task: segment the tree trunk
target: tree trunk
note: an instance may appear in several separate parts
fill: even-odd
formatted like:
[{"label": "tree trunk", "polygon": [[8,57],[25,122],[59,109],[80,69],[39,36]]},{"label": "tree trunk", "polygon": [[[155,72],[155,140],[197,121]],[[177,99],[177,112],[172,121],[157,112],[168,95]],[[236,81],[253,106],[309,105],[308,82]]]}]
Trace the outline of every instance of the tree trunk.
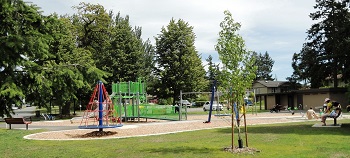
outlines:
[{"label": "tree trunk", "polygon": [[338,86],[338,76],[337,78],[338,72],[336,67],[335,70],[333,72],[333,78],[334,88],[337,88]]},{"label": "tree trunk", "polygon": [[71,102],[69,101],[67,101],[64,105],[62,109],[62,114],[65,115],[70,115],[70,106]]}]

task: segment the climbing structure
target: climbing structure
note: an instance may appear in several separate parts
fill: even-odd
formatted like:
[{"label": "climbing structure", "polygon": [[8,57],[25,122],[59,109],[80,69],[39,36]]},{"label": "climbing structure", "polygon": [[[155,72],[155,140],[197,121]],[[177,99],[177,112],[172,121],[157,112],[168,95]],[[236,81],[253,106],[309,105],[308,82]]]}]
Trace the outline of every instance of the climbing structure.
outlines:
[{"label": "climbing structure", "polygon": [[83,116],[80,124],[79,128],[84,129],[99,129],[99,131],[103,131],[103,128],[114,128],[122,126],[121,121],[121,120],[116,113],[115,113],[113,104],[102,82],[100,81],[99,81],[94,90]]},{"label": "climbing structure", "polygon": [[140,118],[148,119],[149,118],[153,119],[172,120],[179,120],[179,113],[175,113],[175,106],[169,105],[160,105],[148,104],[146,97],[147,96],[146,89],[146,82],[140,78],[135,82],[128,81],[130,82],[120,82],[112,84],[112,94],[109,96],[113,99],[114,109],[118,115],[122,120],[129,121],[140,121]]},{"label": "climbing structure", "polygon": [[114,83],[112,86],[112,92],[113,92],[111,96],[114,100],[115,108],[119,116],[123,116],[123,120],[127,120],[130,118],[132,119],[141,117],[140,104],[146,102],[146,84],[139,78],[137,82],[122,82]]}]

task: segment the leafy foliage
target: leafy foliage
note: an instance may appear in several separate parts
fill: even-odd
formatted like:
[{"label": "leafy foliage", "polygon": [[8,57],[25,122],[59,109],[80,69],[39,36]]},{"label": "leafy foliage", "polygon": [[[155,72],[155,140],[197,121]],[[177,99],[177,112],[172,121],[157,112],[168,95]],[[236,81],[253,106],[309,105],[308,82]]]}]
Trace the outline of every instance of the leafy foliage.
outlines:
[{"label": "leafy foliage", "polygon": [[75,35],[78,37],[77,42],[79,48],[85,51],[91,52],[92,56],[92,60],[96,65],[97,68],[105,72],[108,72],[108,76],[104,77],[105,85],[107,91],[111,91],[112,83],[122,81],[135,81],[140,77],[147,81],[151,79],[150,74],[154,65],[153,59],[154,53],[153,47],[148,40],[144,42],[141,38],[141,27],[137,27],[133,28],[130,24],[129,20],[129,16],[121,17],[119,13],[115,15],[111,10],[108,14],[102,5],[97,4],[80,3],[80,5],[75,7],[78,12],[70,17],[72,23],[75,27]]},{"label": "leafy foliage", "polygon": [[246,90],[252,86],[253,79],[256,77],[255,73],[258,67],[254,66],[255,59],[251,51],[246,51],[245,43],[241,36],[237,33],[241,26],[239,23],[235,22],[230,12],[226,10],[224,13],[225,15],[224,21],[220,22],[220,26],[222,29],[219,33],[219,37],[217,45],[215,47],[219,54],[220,60],[222,61],[224,68],[220,76],[220,81],[223,89],[227,90],[227,95],[231,96],[230,93],[234,92],[233,100],[239,103],[243,103],[243,98]]},{"label": "leafy foliage", "polygon": [[141,27],[137,27],[133,28],[130,24],[128,15],[124,18],[120,16],[120,12],[115,16],[112,11],[108,13],[105,11],[104,6],[87,3],[80,3],[80,5],[75,7],[79,12],[71,17],[73,23],[76,27],[76,33],[78,37],[78,46],[92,52],[93,58],[96,63],[96,66],[100,69],[111,73],[111,75],[105,79],[107,89],[110,90],[111,85],[113,82],[124,81],[136,81],[138,78],[148,76],[154,66],[153,58],[154,54],[153,47],[148,40],[143,42],[141,38]]},{"label": "leafy foliage", "polygon": [[181,20],[176,21],[172,19],[169,24],[166,28],[163,27],[160,34],[156,38],[156,64],[159,66],[156,70],[156,75],[160,78],[160,82],[158,85],[157,93],[160,98],[165,98],[172,97],[174,103],[178,98],[181,89],[184,92],[199,91],[204,88],[205,83],[204,78],[205,72],[200,59],[199,55],[198,55],[194,45],[195,35],[193,32],[193,27],[189,26],[189,24],[180,19]]},{"label": "leafy foliage", "polygon": [[102,71],[95,66],[95,62],[92,57],[91,49],[78,47],[76,39],[77,36],[75,31],[77,26],[74,26],[69,18],[65,17],[59,17],[55,14],[47,16],[42,16],[35,5],[29,5],[21,1],[7,1],[2,4],[2,8],[1,16],[7,18],[2,18],[1,24],[1,43],[2,47],[1,54],[2,65],[0,65],[1,87],[1,95],[0,99],[2,104],[0,116],[10,116],[11,106],[15,104],[19,105],[24,98],[26,102],[50,109],[50,104],[53,98],[55,98],[55,104],[58,104],[62,113],[68,114],[71,107],[71,102],[79,97],[83,93],[83,89],[90,93],[91,87],[97,80],[103,80],[107,73]]},{"label": "leafy foliage", "polygon": [[[73,104],[78,100],[88,100],[93,87],[99,79],[106,83],[107,91],[111,89],[111,83],[121,81],[134,81],[141,77],[154,88],[148,88],[151,94],[158,94],[166,99],[170,96],[175,100],[180,90],[187,91],[200,91],[206,87],[207,82],[204,78],[205,72],[200,57],[196,51],[194,45],[195,36],[192,27],[180,19],[177,23],[172,19],[167,31],[164,27],[159,37],[157,50],[159,54],[155,54],[155,49],[149,40],[143,41],[141,37],[141,27],[131,27],[128,16],[122,18],[119,13],[114,15],[112,11],[108,12],[99,4],[81,3],[73,8],[77,9],[77,14],[61,16],[54,14],[44,17],[36,6],[19,0],[14,1],[2,1],[0,13],[0,35],[1,40],[0,79],[1,86],[0,99],[0,116],[10,116],[12,104],[20,104],[24,98],[27,103],[46,108],[50,111],[51,105],[59,105],[61,114],[69,114]],[[160,65],[159,69],[154,68],[156,63]]]},{"label": "leafy foliage", "polygon": [[317,88],[321,86],[323,82],[325,82],[327,77],[333,80],[334,87],[338,87],[338,73],[343,75],[343,80],[348,81],[350,76],[346,73],[350,71],[349,64],[350,59],[348,53],[350,43],[350,16],[349,11],[346,5],[348,2],[344,1],[328,0],[316,0],[317,4],[313,7],[319,10],[310,14],[310,18],[319,22],[312,25],[308,32],[308,42],[304,44],[303,48],[300,53],[294,54],[292,65],[294,69],[293,78],[300,80],[305,80],[310,82],[312,88]]},{"label": "leafy foliage", "polygon": [[[139,27],[132,28],[129,21],[129,17],[127,16],[124,18],[120,17],[119,12],[114,20],[114,24],[112,28],[111,44],[109,50],[109,54],[105,54],[102,58],[103,67],[107,70],[113,74],[109,80],[110,82],[123,81],[136,81],[140,77],[142,77],[146,74],[142,72],[150,72],[150,70],[145,71],[146,58],[147,61],[153,58],[148,58],[147,54],[152,56],[152,48],[148,42],[144,44],[141,38],[141,28]],[[148,61],[148,66],[153,67]]]},{"label": "leafy foliage", "polygon": [[271,81],[275,79],[273,77],[272,79],[272,74],[271,74],[274,63],[274,60],[269,56],[268,52],[263,53],[265,54],[260,53],[258,54],[255,52],[253,52],[253,55],[256,59],[255,64],[253,64],[257,66],[256,80],[269,80]]},{"label": "leafy foliage", "polygon": [[[46,54],[48,51],[47,39],[40,29],[42,25],[42,18],[35,6],[30,6],[19,0],[13,1],[1,1],[0,18],[0,62],[0,116],[2,117],[5,115],[10,116],[12,104],[20,105],[24,96],[23,89],[28,86],[28,82],[25,82],[27,76],[34,76],[33,74],[41,73],[36,71],[41,67],[35,61],[27,60],[31,58],[44,59],[49,58]],[[43,81],[41,77],[37,76],[37,82],[41,82]]]},{"label": "leafy foliage", "polygon": [[212,59],[213,59],[211,55],[209,55],[209,57],[205,60],[209,63],[207,63],[208,67],[208,71],[207,72],[206,77],[209,83],[207,88],[206,91],[209,92],[212,90],[213,85],[213,81],[216,80],[220,73],[219,64],[217,64],[213,63]]}]

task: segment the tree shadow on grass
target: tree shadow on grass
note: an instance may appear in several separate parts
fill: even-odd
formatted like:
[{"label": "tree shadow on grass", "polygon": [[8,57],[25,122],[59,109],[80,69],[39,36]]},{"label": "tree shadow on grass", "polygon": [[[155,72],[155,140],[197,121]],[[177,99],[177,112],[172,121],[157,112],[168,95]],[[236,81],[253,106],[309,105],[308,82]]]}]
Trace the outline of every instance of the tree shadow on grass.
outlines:
[{"label": "tree shadow on grass", "polygon": [[[182,146],[178,147],[179,146],[175,147],[166,147],[156,148],[148,149],[144,150],[144,152],[155,153],[164,154],[168,154],[170,153],[174,154],[189,153],[195,153],[208,154],[213,152],[213,149],[204,147],[205,148],[199,148],[191,147],[185,146],[187,147]],[[218,150],[220,150],[219,147]]]},{"label": "tree shadow on grass", "polygon": [[[333,135],[349,135],[350,129],[350,123],[346,123],[338,122],[343,125],[340,126],[342,127],[311,127],[315,124],[321,122],[308,122],[306,123],[289,123],[281,124],[265,125],[261,125],[247,126],[247,129],[248,133],[255,133],[260,134],[258,133],[268,134],[266,133],[275,134],[291,134],[310,135],[320,134]],[[232,132],[231,128],[223,128],[221,129],[217,129],[218,132],[223,133],[230,133]],[[244,132],[244,126],[241,126],[241,131]],[[237,132],[237,129],[235,129],[235,132]]]}]

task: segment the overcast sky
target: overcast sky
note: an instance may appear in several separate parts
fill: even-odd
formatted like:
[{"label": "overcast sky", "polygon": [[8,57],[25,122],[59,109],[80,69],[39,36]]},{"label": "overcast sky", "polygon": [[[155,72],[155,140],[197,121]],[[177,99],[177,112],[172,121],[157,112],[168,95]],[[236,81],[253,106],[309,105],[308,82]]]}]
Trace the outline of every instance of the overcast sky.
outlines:
[{"label": "overcast sky", "polygon": [[214,48],[218,38],[218,32],[221,30],[219,26],[220,22],[224,19],[224,11],[229,9],[235,21],[241,23],[242,27],[239,33],[246,42],[247,49],[261,53],[268,52],[275,62],[272,74],[279,80],[284,80],[292,74],[293,70],[291,66],[292,58],[293,53],[300,51],[307,35],[306,32],[314,22],[309,18],[309,14],[316,11],[313,7],[316,3],[315,0],[28,0],[39,6],[46,16],[47,15],[55,12],[60,15],[77,13],[71,8],[81,2],[85,2],[103,5],[107,11],[111,10],[115,13],[120,12],[122,16],[129,15],[131,24],[142,27],[142,39],[150,39],[154,44],[154,37],[158,35],[163,26],[167,26],[172,18],[176,19],[182,19],[194,27],[194,32],[196,35],[195,45],[198,52],[202,57],[202,61],[206,64],[205,60],[209,55],[213,56],[215,62],[219,63],[218,55]]}]

